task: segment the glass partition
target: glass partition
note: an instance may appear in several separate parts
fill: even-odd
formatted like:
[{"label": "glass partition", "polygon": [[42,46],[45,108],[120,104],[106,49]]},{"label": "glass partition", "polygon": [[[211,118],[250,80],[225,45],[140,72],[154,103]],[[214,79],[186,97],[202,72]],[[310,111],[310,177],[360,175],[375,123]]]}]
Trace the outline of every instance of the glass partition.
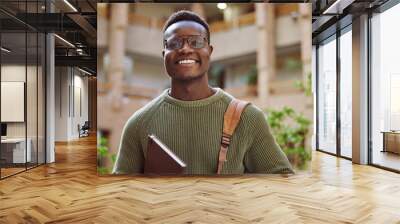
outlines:
[{"label": "glass partition", "polygon": [[27,69],[26,62],[27,55],[26,52],[26,32],[10,32],[8,33],[2,32],[1,37],[1,46],[3,50],[1,50],[1,104],[1,121],[3,128],[1,144],[1,175],[4,177],[20,172],[26,169],[26,162],[30,162],[31,152],[28,147],[27,152],[26,129],[26,82]]},{"label": "glass partition", "polygon": [[397,28],[400,17],[400,4],[399,4],[379,14],[373,15],[371,22],[372,35],[371,40],[372,41],[371,56],[372,63],[371,64],[372,69],[371,76],[371,124],[372,149],[371,160],[372,164],[400,171],[400,102],[399,98],[400,94],[400,64],[398,60],[398,52],[400,52],[400,33]]},{"label": "glass partition", "polygon": [[38,101],[37,110],[37,132],[38,130],[37,137],[37,161],[39,165],[45,163],[45,156],[46,158],[45,151],[45,92],[46,94],[45,87],[46,87],[45,82],[45,69],[46,61],[45,63],[46,57],[45,46],[46,42],[44,33],[38,33],[38,63],[37,68],[38,72],[37,77],[37,103]]},{"label": "glass partition", "polygon": [[1,92],[0,105],[1,131],[2,137],[0,147],[0,178],[2,179],[6,177],[36,166],[45,163],[45,72],[44,68],[46,55],[45,48],[45,34],[17,19],[22,18],[28,13],[38,13],[43,11],[44,1],[1,1],[0,7],[8,12],[12,11],[14,13],[5,13],[5,11],[0,11],[0,44],[1,48],[0,67],[0,79],[1,83],[0,88]]},{"label": "glass partition", "polygon": [[340,37],[340,97],[340,154],[345,157],[352,158],[352,38],[351,25],[345,29]]},{"label": "glass partition", "polygon": [[27,111],[27,150],[31,151],[30,156],[31,157],[27,164],[28,168],[32,167],[37,165],[37,151],[38,147],[37,140],[37,123],[38,119],[37,106],[38,105],[37,98],[38,89],[37,86],[38,67],[37,65],[38,61],[37,52],[38,54],[37,47],[38,36],[36,32],[27,32],[27,60],[27,97],[26,101],[27,105],[26,109]]},{"label": "glass partition", "polygon": [[336,84],[336,36],[333,36],[324,42],[320,44],[318,48],[318,111],[318,149],[327,152],[336,154]]}]

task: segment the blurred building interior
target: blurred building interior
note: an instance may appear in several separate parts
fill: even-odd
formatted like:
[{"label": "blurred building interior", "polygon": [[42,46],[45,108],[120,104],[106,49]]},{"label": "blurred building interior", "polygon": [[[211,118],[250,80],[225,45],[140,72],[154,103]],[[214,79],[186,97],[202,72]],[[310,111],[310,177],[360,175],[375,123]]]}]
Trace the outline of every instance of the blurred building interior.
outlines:
[{"label": "blurred building interior", "polygon": [[[173,12],[184,9],[194,11],[206,19],[210,26],[211,42],[214,48],[209,73],[210,85],[222,88],[234,96],[251,102],[263,109],[272,108],[292,107],[297,111],[302,113],[311,120],[313,112],[312,97],[305,94],[296,84],[311,81],[311,14],[311,4],[276,4],[232,3],[225,4],[209,3],[202,4],[198,3],[152,4],[142,3],[127,5],[124,9],[105,4],[99,4],[98,31],[98,96],[99,108],[105,108],[99,111],[99,128],[106,132],[110,141],[110,148],[112,152],[116,152],[123,125],[133,112],[143,106],[169,86],[169,78],[165,71],[161,54],[162,48],[162,28],[166,20]],[[118,40],[112,27],[125,26],[124,37]],[[121,98],[121,109],[111,108],[107,106]],[[116,119],[111,119],[115,114],[117,109],[120,116]],[[114,49],[125,49],[125,53],[112,51]],[[115,98],[109,96],[115,93],[120,95]],[[116,76],[115,70],[124,72]],[[123,20],[122,14],[127,14],[127,19]],[[114,89],[123,89],[119,93]],[[118,81],[122,84],[112,84]]]}]

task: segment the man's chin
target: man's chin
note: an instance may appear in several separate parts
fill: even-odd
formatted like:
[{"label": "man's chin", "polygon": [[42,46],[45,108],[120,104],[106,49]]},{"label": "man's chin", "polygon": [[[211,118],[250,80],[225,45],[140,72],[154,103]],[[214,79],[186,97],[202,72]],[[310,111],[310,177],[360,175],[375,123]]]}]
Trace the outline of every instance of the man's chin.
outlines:
[{"label": "man's chin", "polygon": [[192,81],[197,80],[203,77],[205,75],[203,74],[181,74],[179,75],[175,75],[175,76],[171,78],[178,81]]}]

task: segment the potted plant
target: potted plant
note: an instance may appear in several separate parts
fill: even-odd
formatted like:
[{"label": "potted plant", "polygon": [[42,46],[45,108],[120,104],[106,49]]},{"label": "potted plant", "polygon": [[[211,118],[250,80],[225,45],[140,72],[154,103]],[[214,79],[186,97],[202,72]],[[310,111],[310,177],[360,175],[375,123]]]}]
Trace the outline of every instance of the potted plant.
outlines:
[{"label": "potted plant", "polygon": [[108,146],[107,133],[108,132],[100,131],[98,132],[97,159],[97,168],[98,174],[102,175],[111,173],[111,170],[106,166],[103,165],[106,164],[108,160],[111,160],[113,166],[116,160],[116,156],[114,153],[110,154]]},{"label": "potted plant", "polygon": [[268,110],[267,120],[275,137],[278,144],[282,149],[287,156],[289,160],[295,168],[302,170],[306,169],[308,167],[308,163],[311,159],[311,153],[309,148],[305,144],[307,135],[309,131],[309,126],[312,122],[301,114],[296,112],[292,108],[284,107],[280,110],[276,110],[272,109]]}]

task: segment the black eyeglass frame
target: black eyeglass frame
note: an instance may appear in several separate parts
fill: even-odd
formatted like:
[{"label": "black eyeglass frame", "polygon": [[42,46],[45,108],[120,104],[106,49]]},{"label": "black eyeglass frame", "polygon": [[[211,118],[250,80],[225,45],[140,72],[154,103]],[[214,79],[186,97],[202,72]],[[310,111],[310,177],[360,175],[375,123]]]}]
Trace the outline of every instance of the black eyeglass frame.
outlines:
[{"label": "black eyeglass frame", "polygon": [[[194,49],[200,49],[205,47],[207,43],[208,44],[209,44],[208,39],[202,35],[186,35],[184,36],[172,37],[168,39],[177,38],[179,38],[181,40],[179,48],[171,49],[167,47],[167,39],[164,39],[164,48],[168,50],[177,50],[181,49],[184,45],[184,41],[186,41],[191,48]],[[192,46],[188,40],[191,38],[196,38],[198,37],[202,37],[204,41],[204,45],[201,47],[197,48]]]}]

